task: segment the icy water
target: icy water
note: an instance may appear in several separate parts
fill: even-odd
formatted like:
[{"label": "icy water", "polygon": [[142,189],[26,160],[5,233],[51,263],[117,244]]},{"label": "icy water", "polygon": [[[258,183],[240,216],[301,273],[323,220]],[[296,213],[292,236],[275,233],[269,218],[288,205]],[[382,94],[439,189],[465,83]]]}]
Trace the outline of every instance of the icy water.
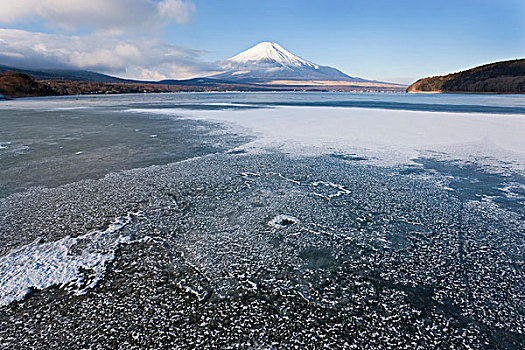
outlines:
[{"label": "icy water", "polygon": [[525,347],[525,161],[525,96],[289,93],[172,94],[28,99],[0,102],[0,349],[57,348],[80,349],[239,348],[243,349],[334,348],[348,349],[407,348],[521,349]]}]

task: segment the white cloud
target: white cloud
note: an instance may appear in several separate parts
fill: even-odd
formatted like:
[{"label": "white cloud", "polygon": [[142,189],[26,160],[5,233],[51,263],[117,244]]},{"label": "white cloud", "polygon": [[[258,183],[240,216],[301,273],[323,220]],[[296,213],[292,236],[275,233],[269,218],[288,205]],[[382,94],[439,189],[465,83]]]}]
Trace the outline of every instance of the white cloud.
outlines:
[{"label": "white cloud", "polygon": [[149,81],[158,81],[163,80],[168,78],[164,75],[156,71],[147,69],[141,69],[140,72],[139,78],[140,80]]},{"label": "white cloud", "polygon": [[174,18],[178,23],[187,23],[191,18],[196,11],[195,5],[191,2],[186,2],[179,0],[165,0],[158,3],[157,8],[158,13],[161,18],[168,19]]},{"label": "white cloud", "polygon": [[128,38],[117,36],[110,36],[98,32],[82,36],[38,33],[21,30],[5,29],[0,29],[0,63],[19,67],[34,68],[63,68],[92,70],[132,78],[155,80],[167,78],[176,79],[182,79],[205,75],[216,70],[216,65],[202,61],[202,56],[207,52],[165,44],[157,39],[149,38]]},{"label": "white cloud", "polygon": [[98,30],[102,29],[121,28],[129,29],[134,28],[156,27],[164,25],[173,20],[179,23],[187,23],[196,11],[195,6],[191,0],[163,0],[159,1],[147,0],[0,0],[0,23],[9,24],[41,19],[51,26],[72,30],[80,27]]}]

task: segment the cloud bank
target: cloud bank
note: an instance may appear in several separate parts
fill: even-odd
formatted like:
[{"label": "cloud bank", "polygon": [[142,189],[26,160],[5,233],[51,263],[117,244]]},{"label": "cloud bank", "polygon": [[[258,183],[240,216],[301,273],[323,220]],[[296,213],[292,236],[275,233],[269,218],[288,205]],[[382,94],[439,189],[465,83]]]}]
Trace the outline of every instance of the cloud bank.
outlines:
[{"label": "cloud bank", "polygon": [[145,0],[11,0],[0,0],[0,24],[10,24],[38,20],[42,20],[49,26],[72,30],[80,27],[94,29],[125,29],[164,25],[172,21],[182,24],[187,23],[192,17],[196,10],[195,6],[191,0],[163,0],[159,1]]},{"label": "cloud bank", "polygon": [[[201,60],[206,51],[192,49],[162,42],[154,35],[168,25],[183,25],[191,21],[197,10],[192,0],[0,0],[0,26],[0,64],[24,68],[34,68],[84,69],[131,78],[150,80],[159,80],[168,78],[182,79],[209,74],[217,70],[215,65]],[[54,29],[49,33],[37,32],[29,30],[36,23]],[[16,29],[4,28],[11,26],[27,29]]]},{"label": "cloud bank", "polygon": [[158,80],[168,78],[182,79],[209,74],[216,69],[214,64],[205,62],[200,58],[207,52],[166,44],[154,38],[125,38],[118,36],[108,36],[103,33],[94,33],[82,36],[37,33],[20,30],[0,29],[0,63],[7,65],[29,68],[62,68],[91,70],[128,77],[150,80]]}]

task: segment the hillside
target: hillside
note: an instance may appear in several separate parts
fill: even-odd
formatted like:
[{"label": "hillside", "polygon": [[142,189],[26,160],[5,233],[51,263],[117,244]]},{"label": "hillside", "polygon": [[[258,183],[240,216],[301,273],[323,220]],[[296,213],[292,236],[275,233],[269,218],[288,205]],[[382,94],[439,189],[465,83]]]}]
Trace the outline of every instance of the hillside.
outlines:
[{"label": "hillside", "polygon": [[123,79],[99,73],[83,70],[53,69],[40,69],[36,70],[30,69],[13,67],[2,65],[0,63],[0,73],[4,73],[8,71],[25,74],[30,76],[36,80],[50,80],[79,81],[83,81],[105,83],[134,83],[138,81]]},{"label": "hillside", "polygon": [[0,94],[1,94],[7,97],[15,97],[38,96],[54,95],[55,94],[49,85],[34,80],[33,78],[26,74],[15,72],[7,71],[4,73],[0,73]]},{"label": "hillside", "polygon": [[525,59],[519,59],[494,63],[481,66],[464,71],[443,76],[439,76],[420,79],[408,87],[407,92],[450,92],[495,93],[525,93]]}]

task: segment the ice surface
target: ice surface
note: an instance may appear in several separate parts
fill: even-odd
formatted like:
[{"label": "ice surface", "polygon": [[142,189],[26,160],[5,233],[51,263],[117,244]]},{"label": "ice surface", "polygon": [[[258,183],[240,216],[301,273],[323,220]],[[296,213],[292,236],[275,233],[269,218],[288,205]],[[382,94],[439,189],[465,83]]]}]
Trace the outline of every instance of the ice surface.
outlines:
[{"label": "ice surface", "polygon": [[[1,307],[0,348],[49,348],[50,339],[58,347],[81,348],[104,341],[108,347],[173,348],[422,348],[523,349],[523,286],[524,178],[512,173],[491,173],[492,167],[479,166],[487,156],[506,162],[523,156],[523,116],[512,115],[439,113],[317,107],[261,109],[260,100],[359,99],[345,94],[248,94],[244,95],[178,94],[101,97],[100,114],[122,118],[142,118],[149,123],[129,125],[129,130],[140,129],[157,154],[173,147],[161,147],[167,138],[187,138],[187,133],[177,133],[181,117],[217,121],[230,126],[237,134],[259,135],[255,143],[234,143],[209,154],[167,164],[115,172],[97,180],[80,181],[53,188],[35,188],[0,200],[3,263],[7,255],[15,273],[21,270],[18,260],[30,272],[40,270],[21,258],[23,250],[58,265],[67,258],[74,270],[63,269],[65,275],[71,272],[62,289],[50,288],[33,294],[23,302]],[[510,97],[482,96],[400,96],[395,99],[474,103],[483,107],[492,98],[502,103]],[[107,235],[99,235],[108,219],[139,210],[144,213],[140,220]],[[202,111],[214,103],[230,108],[240,101],[259,110]],[[39,288],[40,282],[23,281],[24,288]],[[97,270],[104,273],[95,290],[88,289],[99,277]],[[152,130],[147,125],[162,120],[167,122]],[[85,151],[80,160],[90,154],[84,145],[71,149]],[[412,164],[390,167],[373,164],[399,164],[411,160]],[[118,244],[118,239],[132,239],[135,244]],[[196,126],[209,124],[223,130],[220,124],[195,122]],[[63,238],[72,231],[84,237]],[[141,150],[142,141],[126,149]],[[121,113],[134,107],[140,114]],[[69,293],[87,292],[80,298]],[[159,115],[146,114],[153,107]],[[211,127],[204,132],[220,134]],[[26,293],[13,289],[11,295]],[[376,95],[362,95],[367,101]],[[48,241],[33,241],[42,236]]]},{"label": "ice surface", "polygon": [[459,159],[475,156],[482,156],[512,163],[513,168],[523,171],[525,167],[525,118],[521,115],[506,115],[409,111],[351,108],[306,107],[281,107],[283,108],[216,111],[203,110],[159,109],[128,109],[127,111],[183,116],[189,118],[221,121],[250,130],[260,137],[246,147],[254,151],[276,148],[285,152],[296,154],[356,153],[383,165],[395,165],[409,162],[413,159],[429,152],[445,154]]}]

